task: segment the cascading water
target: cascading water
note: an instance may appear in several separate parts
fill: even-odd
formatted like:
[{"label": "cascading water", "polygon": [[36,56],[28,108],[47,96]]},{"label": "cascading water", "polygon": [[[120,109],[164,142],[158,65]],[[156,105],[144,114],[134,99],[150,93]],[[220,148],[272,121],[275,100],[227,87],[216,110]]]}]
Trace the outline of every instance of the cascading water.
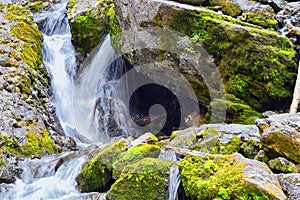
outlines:
[{"label": "cascading water", "polygon": [[65,199],[71,196],[79,196],[80,194],[75,188],[76,183],[74,178],[79,174],[82,165],[86,159],[83,155],[73,155],[72,158],[65,162],[55,170],[60,160],[70,155],[70,153],[65,153],[57,157],[45,157],[41,159],[32,159],[34,160],[26,159],[22,164],[24,171],[22,175],[21,174],[21,179],[17,179],[15,184],[10,187],[8,191],[4,191],[0,192],[0,199],[14,199],[18,200],[31,199]]},{"label": "cascading water", "polygon": [[74,48],[71,42],[71,33],[66,14],[66,8],[67,2],[60,4],[54,4],[47,10],[42,11],[34,15],[35,21],[39,24],[39,28],[43,34],[44,41],[43,42],[43,60],[51,79],[51,85],[53,89],[57,115],[67,135],[72,137],[77,141],[79,141],[78,136],[74,135],[74,131],[70,131],[71,129],[75,129],[73,105],[73,97],[74,77],[76,73],[76,64]]}]

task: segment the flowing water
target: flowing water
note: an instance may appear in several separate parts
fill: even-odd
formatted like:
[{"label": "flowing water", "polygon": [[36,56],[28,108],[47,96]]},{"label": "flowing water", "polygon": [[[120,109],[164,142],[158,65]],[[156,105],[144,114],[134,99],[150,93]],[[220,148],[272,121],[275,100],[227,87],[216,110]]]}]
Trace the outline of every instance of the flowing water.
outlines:
[{"label": "flowing water", "polygon": [[53,90],[54,96],[53,96],[56,108],[56,113],[67,135],[74,138],[77,141],[79,141],[78,137],[74,135],[74,131],[68,131],[71,129],[75,129],[73,102],[74,86],[74,79],[76,72],[76,64],[74,48],[71,41],[71,33],[66,14],[67,9],[66,8],[67,2],[60,4],[53,4],[49,9],[36,14],[34,15],[35,21],[39,24],[39,28],[43,34],[44,41],[43,42],[43,60],[51,79],[51,85]]}]

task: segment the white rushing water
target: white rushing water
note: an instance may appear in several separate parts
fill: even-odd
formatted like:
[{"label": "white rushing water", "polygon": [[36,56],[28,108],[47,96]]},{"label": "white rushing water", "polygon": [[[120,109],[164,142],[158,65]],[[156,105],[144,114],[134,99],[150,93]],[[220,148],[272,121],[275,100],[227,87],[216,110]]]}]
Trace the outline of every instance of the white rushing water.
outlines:
[{"label": "white rushing water", "polygon": [[28,200],[57,199],[64,199],[68,198],[72,196],[79,196],[80,194],[75,188],[76,183],[75,178],[79,173],[81,169],[82,165],[86,160],[85,156],[78,155],[72,156],[72,158],[64,162],[55,172],[55,169],[60,159],[66,157],[70,153],[65,153],[57,157],[44,157],[41,159],[25,160],[22,164],[24,168],[21,178],[16,180],[15,184],[11,185],[11,187],[8,191],[4,191],[0,192],[0,199]]},{"label": "white rushing water", "polygon": [[53,90],[56,108],[56,113],[67,135],[72,137],[78,141],[78,138],[74,135],[74,131],[68,131],[71,129],[75,129],[73,103],[74,81],[74,77],[76,73],[76,62],[74,48],[71,41],[71,33],[66,14],[66,6],[67,2],[59,4],[54,4],[47,10],[41,11],[34,16],[36,22],[40,24],[39,28],[43,34],[44,41],[43,42],[43,60],[51,79],[51,85]]},{"label": "white rushing water", "polygon": [[110,38],[111,37],[107,36],[104,41],[101,45],[101,47],[96,49],[97,51],[89,63],[87,63],[83,70],[77,78],[76,80],[74,97],[75,115],[75,119],[77,130],[83,135],[92,141],[95,142],[106,139],[106,135],[99,133],[99,125],[96,123],[94,123],[95,119],[93,115],[93,111],[95,103],[99,96],[98,95],[98,90],[97,92],[99,80],[102,78],[107,66],[117,57],[114,50],[110,43]]}]

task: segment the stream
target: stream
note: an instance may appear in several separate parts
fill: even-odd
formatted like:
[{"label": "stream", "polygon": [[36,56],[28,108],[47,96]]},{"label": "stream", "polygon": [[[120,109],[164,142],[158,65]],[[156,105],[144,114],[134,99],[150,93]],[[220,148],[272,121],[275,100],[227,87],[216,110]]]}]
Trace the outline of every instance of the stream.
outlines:
[{"label": "stream", "polygon": [[[76,64],[75,51],[71,41],[71,33],[66,14],[66,8],[67,2],[52,5],[47,9],[35,14],[34,18],[43,34],[44,39],[43,44],[43,60],[51,80],[51,86],[53,90],[52,102],[55,104],[58,118],[67,136],[72,137],[82,149],[90,143],[105,143],[112,135],[108,134],[113,130],[118,135],[124,135],[128,136],[135,131],[129,127],[127,122],[129,117],[126,111],[126,106],[120,101],[112,105],[110,100],[115,92],[115,87],[124,70],[127,66],[122,56],[116,54],[110,43],[110,36],[108,35],[99,45],[92,54],[93,55],[89,62],[85,64],[84,68],[79,70],[79,74],[75,74],[78,70]],[[41,159],[26,159],[19,164],[24,170],[19,178],[16,178],[16,183],[8,185],[0,190],[0,199],[32,200],[61,199],[67,200],[80,199],[91,199],[90,195],[94,195],[94,193],[83,194],[76,190],[76,183],[75,179],[82,167],[82,165],[87,159],[88,151],[69,152],[65,152],[58,155],[42,157]],[[175,200],[180,181],[178,167],[174,167],[170,169],[169,200]],[[105,199],[104,194],[98,194],[97,199]]]}]

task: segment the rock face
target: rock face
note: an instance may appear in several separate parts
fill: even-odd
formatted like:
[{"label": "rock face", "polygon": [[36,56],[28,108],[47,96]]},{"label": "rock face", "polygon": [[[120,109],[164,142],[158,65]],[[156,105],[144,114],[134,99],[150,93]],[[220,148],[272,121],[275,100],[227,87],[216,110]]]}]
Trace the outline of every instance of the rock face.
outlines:
[{"label": "rock face", "polygon": [[0,16],[1,25],[0,32],[0,106],[1,110],[0,129],[1,133],[0,140],[0,152],[2,155],[0,162],[1,167],[6,166],[1,172],[2,176],[7,171],[13,171],[18,159],[12,157],[34,156],[38,157],[47,153],[53,153],[58,151],[50,136],[49,132],[57,131],[56,135],[60,133],[58,124],[55,116],[53,107],[49,102],[49,90],[47,73],[42,61],[42,35],[33,20],[33,15],[27,10],[18,5],[4,4],[0,4],[1,9]]},{"label": "rock face", "polygon": [[254,160],[246,159],[239,154],[234,154],[227,156],[205,156],[201,157],[193,156],[186,156],[179,164],[180,172],[183,186],[188,196],[194,199],[270,199],[287,199],[283,192],[276,177],[272,173],[265,164]]},{"label": "rock face", "polygon": [[300,126],[299,128],[300,120],[300,113],[296,114],[287,114],[273,115],[265,119],[257,120],[257,123],[260,128],[262,133],[262,137],[261,141],[267,156],[270,158],[275,158],[280,156],[286,158],[291,161],[296,163],[300,163]]},{"label": "rock face", "polygon": [[[295,53],[293,44],[285,37],[283,37],[274,32],[266,30],[261,28],[206,9],[178,3],[170,1],[136,0],[129,0],[125,1],[115,0],[116,15],[122,31],[132,31],[141,29],[155,27],[161,27],[174,30],[189,36],[202,44],[205,49],[214,59],[225,83],[226,91],[241,99],[248,104],[256,109],[261,110],[277,107],[281,105],[280,100],[290,100],[292,93],[292,87],[296,73]],[[198,83],[198,90],[202,89]],[[200,94],[197,98],[202,99]],[[200,76],[194,76],[195,79]]]}]

